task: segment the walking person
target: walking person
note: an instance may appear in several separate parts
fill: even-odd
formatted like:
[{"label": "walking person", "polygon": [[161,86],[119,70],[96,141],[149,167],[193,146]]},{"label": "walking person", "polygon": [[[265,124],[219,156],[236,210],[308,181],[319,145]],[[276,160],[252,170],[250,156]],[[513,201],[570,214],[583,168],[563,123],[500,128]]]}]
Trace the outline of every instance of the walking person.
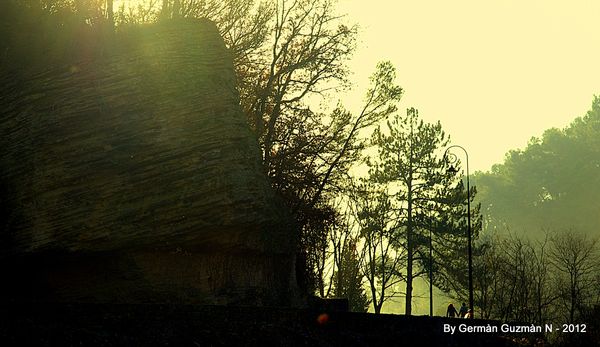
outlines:
[{"label": "walking person", "polygon": [[451,302],[448,306],[447,310],[446,317],[450,317],[453,318],[459,315],[457,311]]},{"label": "walking person", "polygon": [[464,318],[467,313],[468,309],[468,308],[464,302],[463,302],[461,307],[460,307],[458,316],[462,318]]}]

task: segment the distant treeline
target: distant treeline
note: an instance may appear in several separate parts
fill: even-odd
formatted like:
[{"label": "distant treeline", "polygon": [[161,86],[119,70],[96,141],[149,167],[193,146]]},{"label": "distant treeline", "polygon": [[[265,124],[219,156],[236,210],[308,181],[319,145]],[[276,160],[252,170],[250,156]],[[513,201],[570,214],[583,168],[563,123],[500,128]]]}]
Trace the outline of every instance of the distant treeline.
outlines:
[{"label": "distant treeline", "polygon": [[482,205],[486,230],[511,230],[516,233],[539,236],[543,230],[565,230],[572,229],[597,237],[600,233],[600,153],[600,97],[596,96],[587,114],[574,120],[570,125],[563,129],[550,128],[539,138],[533,137],[525,149],[509,151],[503,163],[495,165],[490,172],[476,174],[473,180],[479,188],[478,198]]}]

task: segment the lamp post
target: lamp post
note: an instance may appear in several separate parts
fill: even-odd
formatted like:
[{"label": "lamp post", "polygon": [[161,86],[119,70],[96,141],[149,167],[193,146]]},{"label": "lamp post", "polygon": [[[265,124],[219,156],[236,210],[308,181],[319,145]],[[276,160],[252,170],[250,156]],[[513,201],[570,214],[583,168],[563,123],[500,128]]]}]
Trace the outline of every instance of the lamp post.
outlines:
[{"label": "lamp post", "polygon": [[473,304],[473,288],[472,265],[472,239],[470,207],[470,195],[469,172],[468,154],[466,150],[461,146],[457,145],[452,145],[446,149],[444,153],[444,162],[447,158],[450,165],[448,171],[455,173],[459,171],[452,165],[458,161],[457,156],[448,151],[453,148],[459,148],[463,150],[465,154],[466,158],[467,180],[467,219],[468,247],[468,271],[469,293],[469,308],[471,311],[471,319],[474,315]]},{"label": "lamp post", "polygon": [[[429,231],[429,300],[430,316],[433,317],[433,286],[432,282],[433,278],[433,271],[432,266],[433,262],[432,257],[432,225],[430,224]],[[431,224],[431,219],[430,217],[430,222]]]}]

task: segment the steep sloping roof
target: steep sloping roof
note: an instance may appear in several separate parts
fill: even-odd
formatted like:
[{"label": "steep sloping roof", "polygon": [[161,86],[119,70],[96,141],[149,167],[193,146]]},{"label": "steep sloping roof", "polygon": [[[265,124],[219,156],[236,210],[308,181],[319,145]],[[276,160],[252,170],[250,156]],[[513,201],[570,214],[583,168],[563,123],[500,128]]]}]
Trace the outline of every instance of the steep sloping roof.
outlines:
[{"label": "steep sloping roof", "polygon": [[0,111],[0,181],[7,192],[2,202],[11,215],[2,226],[2,254],[11,254],[41,250],[100,251],[134,248],[163,248],[183,244],[192,248],[230,248],[238,250],[272,250],[276,252],[290,252],[292,245],[284,214],[276,202],[261,167],[258,147],[240,109],[231,58],[214,24],[208,21],[188,20],[157,24],[123,30],[99,53],[86,50],[90,44],[83,39],[79,42],[77,59],[68,64],[30,72],[26,80],[11,84],[10,75],[2,76],[4,87],[0,89],[3,107]]}]

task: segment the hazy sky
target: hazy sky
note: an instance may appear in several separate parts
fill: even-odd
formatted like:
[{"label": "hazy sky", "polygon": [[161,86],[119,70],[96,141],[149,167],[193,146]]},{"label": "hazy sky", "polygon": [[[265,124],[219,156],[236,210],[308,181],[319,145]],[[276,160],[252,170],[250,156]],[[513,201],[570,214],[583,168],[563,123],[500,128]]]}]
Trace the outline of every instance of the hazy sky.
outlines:
[{"label": "hazy sky", "polygon": [[357,82],[355,92],[343,97],[344,105],[359,107],[354,101],[360,99],[368,84],[368,78],[379,60],[390,60],[397,68],[399,84],[406,90],[400,108],[404,112],[407,107],[418,107],[421,116],[428,121],[440,120],[444,128],[452,137],[452,143],[461,145],[469,151],[471,170],[488,170],[492,164],[501,162],[509,149],[524,147],[532,136],[540,136],[546,128],[567,126],[575,117],[584,115],[590,107],[594,94],[600,94],[600,1],[592,0],[587,1],[477,0],[438,1],[416,0],[339,0],[338,10],[348,14],[349,20],[360,25],[358,49],[350,65],[355,74],[352,79]]},{"label": "hazy sky", "polygon": [[[444,128],[452,137],[452,143],[461,145],[469,151],[471,171],[489,169],[493,164],[502,162],[505,154],[509,149],[524,148],[531,136],[541,136],[544,130],[553,127],[563,128],[576,117],[584,115],[590,107],[594,94],[600,94],[600,1],[595,0],[364,0],[338,0],[338,11],[348,15],[348,22],[360,24],[360,31],[357,51],[350,63],[356,85],[353,92],[341,96],[345,107],[358,111],[360,101],[368,85],[368,78],[379,60],[390,60],[398,70],[398,82],[406,91],[400,106],[402,113],[409,107],[418,108],[421,116],[428,121],[441,121]],[[123,2],[133,4],[141,0],[115,0],[117,6]]]}]

